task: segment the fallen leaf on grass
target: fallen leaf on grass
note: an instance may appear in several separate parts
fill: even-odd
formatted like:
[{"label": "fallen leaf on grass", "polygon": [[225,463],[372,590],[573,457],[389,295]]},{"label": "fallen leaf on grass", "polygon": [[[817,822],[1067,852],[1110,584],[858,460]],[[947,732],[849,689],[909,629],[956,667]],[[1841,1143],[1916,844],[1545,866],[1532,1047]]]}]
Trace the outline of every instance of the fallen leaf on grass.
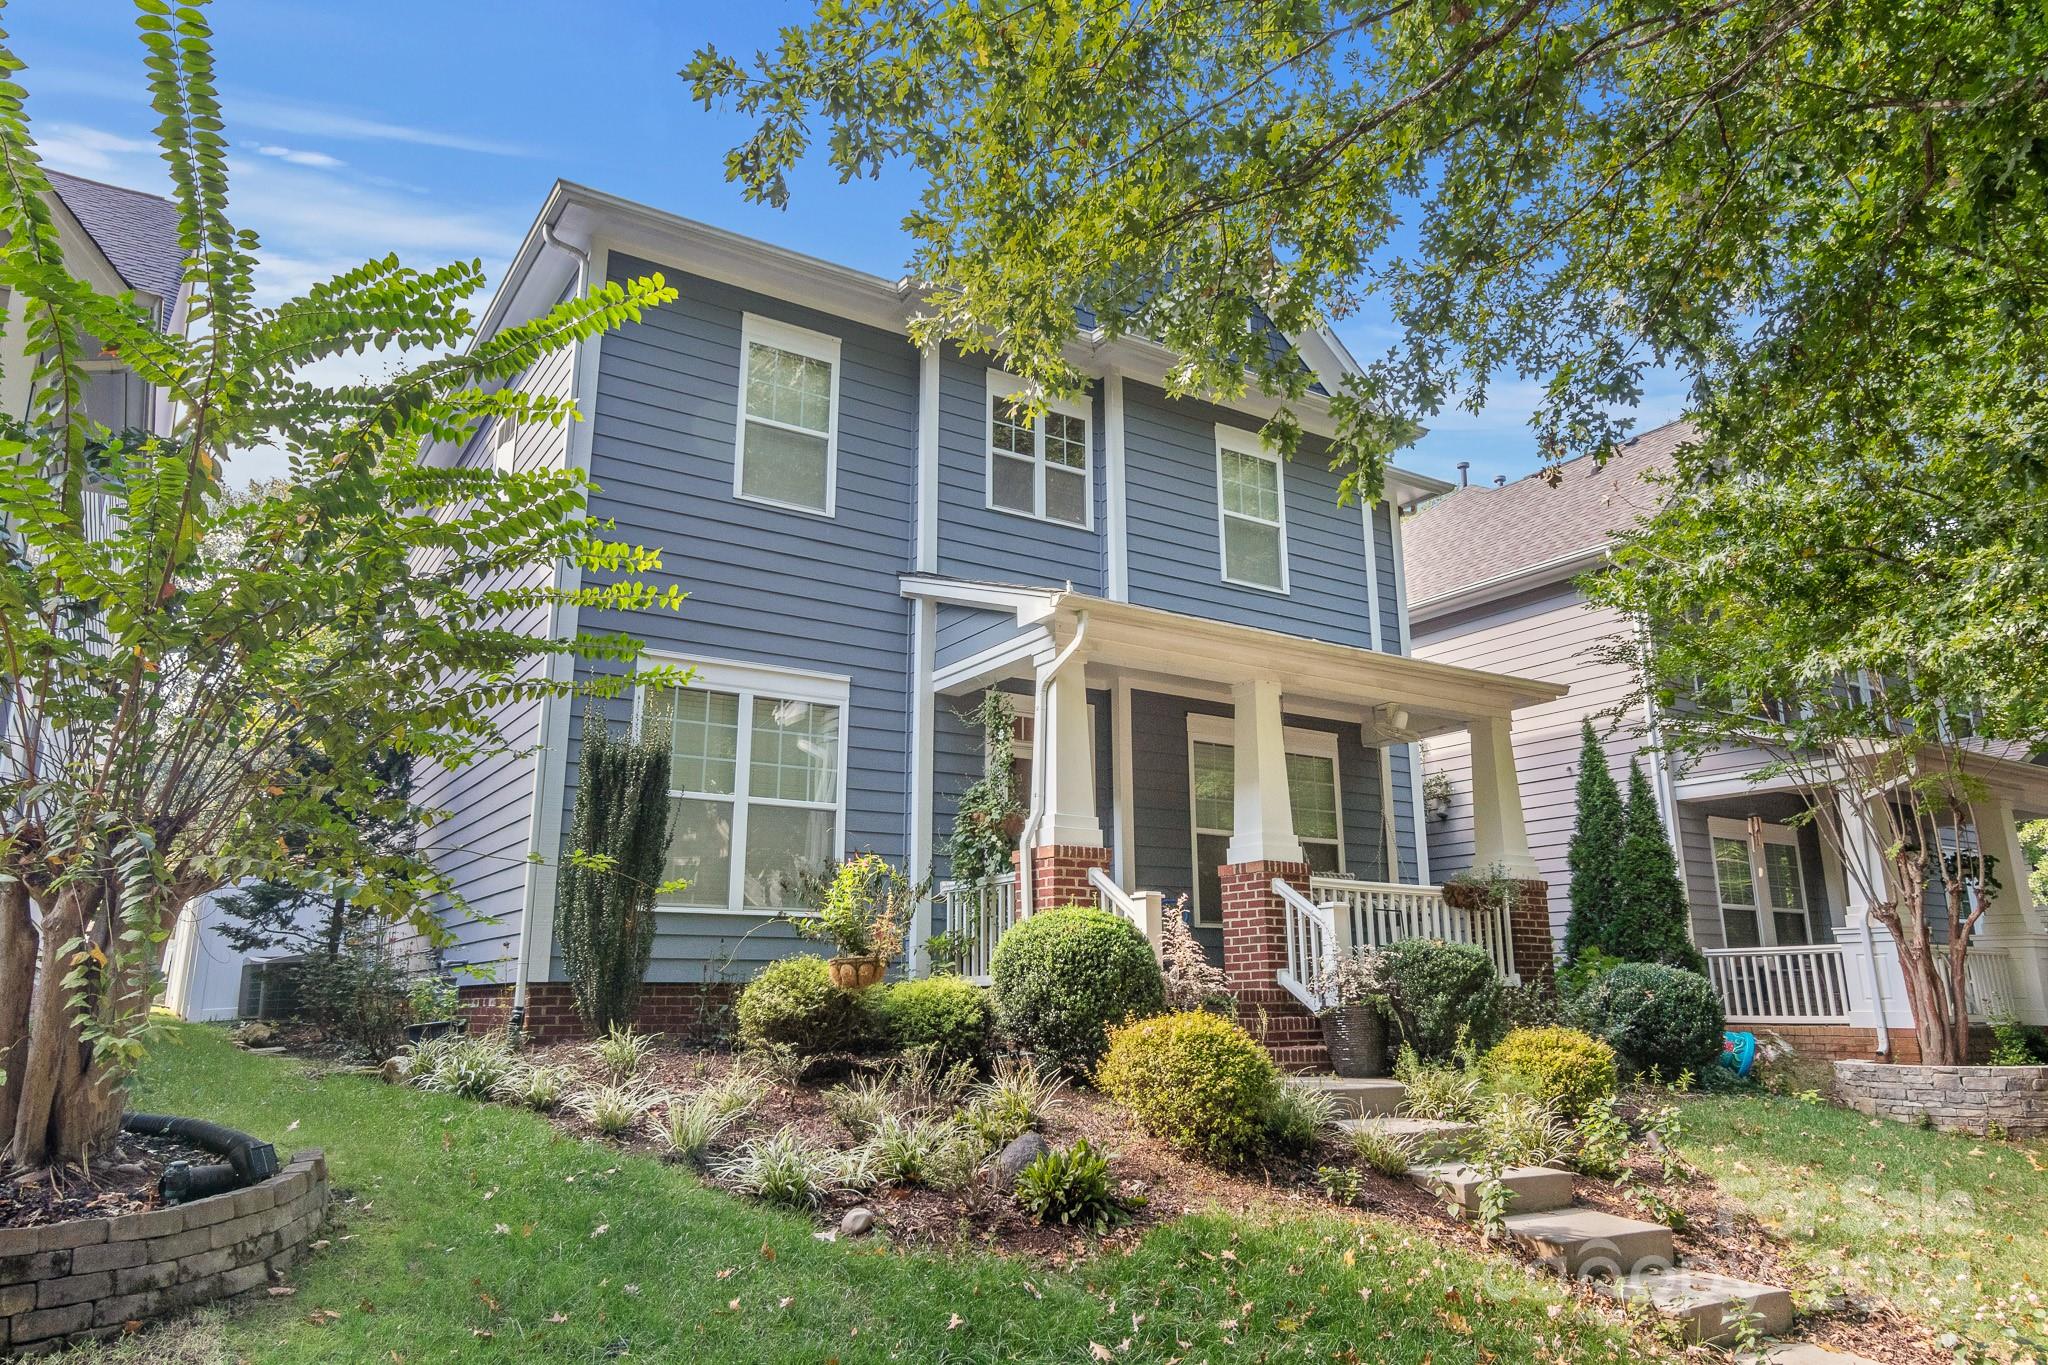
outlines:
[{"label": "fallen leaf on grass", "polygon": [[963,1324],[964,1320],[958,1313],[952,1313],[947,1324],[946,1330],[950,1331],[958,1329]]},{"label": "fallen leaf on grass", "polygon": [[1101,1362],[1109,1362],[1114,1360],[1114,1354],[1105,1346],[1100,1343],[1092,1341],[1089,1343],[1091,1356],[1095,1360]]},{"label": "fallen leaf on grass", "polygon": [[267,1293],[274,1297],[284,1297],[296,1295],[296,1288],[291,1286],[273,1286],[268,1288]]},{"label": "fallen leaf on grass", "polygon": [[608,1223],[596,1226],[589,1235],[593,1239],[603,1236],[608,1232],[609,1227]]}]

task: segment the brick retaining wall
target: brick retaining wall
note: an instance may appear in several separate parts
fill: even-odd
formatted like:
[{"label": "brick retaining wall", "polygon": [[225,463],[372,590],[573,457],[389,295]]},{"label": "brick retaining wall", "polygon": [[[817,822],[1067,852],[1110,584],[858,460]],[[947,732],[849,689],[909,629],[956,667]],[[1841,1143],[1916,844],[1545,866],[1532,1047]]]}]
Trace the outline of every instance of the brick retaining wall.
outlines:
[{"label": "brick retaining wall", "polygon": [[1994,1127],[2015,1138],[2048,1135],[2048,1066],[2001,1067],[1985,1066],[1931,1066],[1838,1060],[1834,1065],[1836,1095],[1851,1108],[1871,1116],[1911,1122],[1928,1121],[1942,1130],[1982,1135]]},{"label": "brick retaining wall", "polygon": [[44,1226],[0,1229],[0,1354],[51,1349],[69,1339],[117,1334],[130,1324],[269,1285],[318,1233],[329,1199],[326,1163],[319,1149],[296,1153],[277,1175],[256,1185],[179,1205],[104,1219],[83,1219]]}]

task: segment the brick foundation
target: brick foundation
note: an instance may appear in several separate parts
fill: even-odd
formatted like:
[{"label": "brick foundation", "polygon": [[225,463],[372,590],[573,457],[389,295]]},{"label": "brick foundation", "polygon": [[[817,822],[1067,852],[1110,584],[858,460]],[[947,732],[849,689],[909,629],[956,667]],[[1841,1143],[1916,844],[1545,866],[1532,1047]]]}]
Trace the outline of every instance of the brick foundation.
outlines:
[{"label": "brick foundation", "polygon": [[1109,849],[1095,846],[1053,845],[1036,847],[1032,852],[1032,906],[1035,911],[1076,904],[1095,905],[1100,898],[1089,880],[1090,870],[1098,868],[1108,871],[1113,858]]},{"label": "brick foundation", "polygon": [[137,1323],[214,1300],[268,1287],[318,1234],[328,1203],[327,1167],[320,1150],[297,1152],[276,1176],[246,1188],[139,1213],[0,1230],[0,1354],[41,1353],[69,1341],[121,1334]]},{"label": "brick foundation", "polygon": [[[1727,1026],[1730,1031],[1748,1031],[1766,1039],[1776,1036],[1788,1044],[1799,1057],[1830,1061],[1887,1061],[1905,1065],[1919,1065],[1922,1057],[1917,1037],[1910,1028],[1893,1028],[1888,1031],[1889,1054],[1879,1054],[1875,1030],[1841,1025],[1769,1025],[1730,1021]],[[1988,1028],[1978,1027],[1972,1029],[1967,1055],[1975,1063],[1989,1058],[1992,1038]]]},{"label": "brick foundation", "polygon": [[[1510,932],[1517,974],[1526,985],[1552,981],[1555,967],[1547,882],[1535,879],[1513,879],[1514,898],[1509,908]],[[1486,886],[1473,882],[1450,881],[1442,887],[1447,905],[1475,913],[1491,910]]]},{"label": "brick foundation", "polygon": [[[647,982],[633,1016],[634,1028],[678,1038],[693,1038],[725,1032],[725,1021],[741,987],[734,983],[697,983]],[[529,1041],[547,1043],[579,1040],[587,1036],[567,982],[529,983],[523,1036]],[[503,1031],[510,1023],[513,988],[510,984],[459,987],[460,1011],[471,1033]]]},{"label": "brick foundation", "polygon": [[1282,903],[1271,887],[1275,878],[1305,889],[1311,872],[1305,863],[1261,861],[1222,865],[1223,966],[1228,988],[1237,1000],[1239,1022],[1265,1045],[1284,1070],[1325,1070],[1330,1065],[1320,1022],[1276,981],[1276,973],[1286,966]]}]

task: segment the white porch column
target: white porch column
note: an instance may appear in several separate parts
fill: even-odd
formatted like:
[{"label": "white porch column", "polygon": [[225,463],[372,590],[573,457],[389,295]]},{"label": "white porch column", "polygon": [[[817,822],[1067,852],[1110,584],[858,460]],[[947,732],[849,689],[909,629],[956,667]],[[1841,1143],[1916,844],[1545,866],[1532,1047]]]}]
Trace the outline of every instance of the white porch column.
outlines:
[{"label": "white porch column", "polygon": [[1975,948],[2003,950],[2010,955],[2020,999],[2009,1002],[2022,1022],[2037,1024],[2048,1023],[2048,927],[2042,923],[2048,909],[2034,903],[2028,883],[2029,862],[2018,836],[2018,816],[2009,800],[1993,795],[1973,803],[1980,848],[1995,860],[1994,873],[2000,883],[1998,893],[1990,898],[1973,940]]},{"label": "white porch column", "polygon": [[1089,720],[1083,657],[1077,653],[1046,683],[1045,711],[1036,722],[1044,729],[1041,750],[1046,768],[1042,778],[1045,803],[1034,842],[1039,845],[1103,847],[1103,831],[1095,810],[1094,739]]},{"label": "white porch column", "polygon": [[1234,831],[1226,852],[1230,864],[1262,862],[1302,863],[1304,854],[1293,827],[1285,761],[1284,733],[1278,681],[1263,678],[1233,686],[1234,804]]},{"label": "white porch column", "polygon": [[1478,872],[1497,865],[1512,879],[1540,879],[1543,874],[1530,853],[1512,743],[1511,722],[1509,716],[1489,716],[1472,719],[1466,726],[1470,742],[1475,847],[1472,866]]},{"label": "white porch column", "polygon": [[1889,871],[1879,832],[1884,824],[1872,814],[1872,801],[1856,791],[1837,786],[1833,796],[1842,845],[1841,856],[1847,901],[1844,930],[1838,937],[1845,954],[1846,979],[1850,995],[1850,1026],[1876,1030],[1879,1053],[1889,1054],[1889,1029],[1912,1029],[1914,1022],[1894,941],[1889,932],[1872,917],[1873,894],[1888,895]]}]

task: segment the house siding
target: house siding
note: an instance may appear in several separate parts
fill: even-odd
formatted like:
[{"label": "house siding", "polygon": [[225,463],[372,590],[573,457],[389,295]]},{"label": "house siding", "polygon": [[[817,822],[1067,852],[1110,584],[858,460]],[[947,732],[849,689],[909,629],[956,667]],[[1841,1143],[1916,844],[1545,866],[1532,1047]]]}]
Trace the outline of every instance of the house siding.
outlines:
[{"label": "house siding", "polygon": [[[1572,690],[1561,699],[1516,711],[1512,723],[1516,764],[1531,853],[1549,886],[1553,931],[1560,937],[1569,914],[1568,847],[1574,825],[1582,718],[1591,716],[1602,731],[1609,769],[1625,789],[1630,761],[1641,748],[1640,742],[1597,714],[1626,700],[1634,684],[1628,669],[1596,658],[1595,647],[1623,628],[1622,619],[1609,609],[1590,605],[1575,587],[1566,584],[1519,594],[1508,599],[1412,626],[1412,651],[1417,658],[1568,684]],[[1467,735],[1458,733],[1430,739],[1424,743],[1424,772],[1446,774],[1455,797],[1448,818],[1425,820],[1432,879],[1440,882],[1472,867],[1473,833],[1470,749]]]},{"label": "house siding", "polygon": [[[452,879],[461,904],[444,908],[439,918],[454,940],[442,952],[446,965],[467,969],[473,983],[510,980],[523,918],[532,805],[541,757],[536,750],[541,702],[521,701],[503,704],[492,714],[506,741],[504,750],[456,770],[423,763],[415,773],[414,801],[423,808],[449,811],[449,819],[425,831],[420,846],[438,870]],[[528,422],[514,434],[514,463],[522,471],[565,467],[568,427]],[[540,397],[567,398],[573,389],[574,348],[543,357],[515,385]],[[479,589],[540,588],[552,583],[552,565],[501,575],[479,584]],[[542,638],[547,634],[548,608],[536,605],[505,616],[503,627]],[[489,466],[495,438],[494,423],[480,430],[456,460],[460,467]],[[537,656],[525,665],[523,678],[543,673],[546,662]]]},{"label": "house siding", "polygon": [[[593,515],[615,521],[617,538],[661,549],[662,568],[643,577],[658,589],[674,584],[690,594],[679,612],[583,612],[583,631],[629,631],[655,651],[681,658],[755,663],[849,677],[845,847],[901,862],[908,852],[910,604],[900,596],[898,576],[912,554],[918,355],[905,338],[653,263],[614,255],[608,273],[617,281],[660,269],[678,288],[680,299],[605,337],[600,353],[592,432]],[[741,318],[748,311],[841,338],[836,517],[828,519],[739,499],[733,494]],[[760,915],[663,910],[648,977],[656,981],[735,981],[800,944],[791,930]],[[581,703],[571,733],[564,811],[573,809]],[[606,705],[615,724],[630,721],[630,697]],[[560,979],[558,952],[550,976]]]},{"label": "house siding", "polygon": [[944,668],[1015,639],[1022,633],[1014,612],[985,610],[940,602],[936,608],[935,661],[937,667]]}]

